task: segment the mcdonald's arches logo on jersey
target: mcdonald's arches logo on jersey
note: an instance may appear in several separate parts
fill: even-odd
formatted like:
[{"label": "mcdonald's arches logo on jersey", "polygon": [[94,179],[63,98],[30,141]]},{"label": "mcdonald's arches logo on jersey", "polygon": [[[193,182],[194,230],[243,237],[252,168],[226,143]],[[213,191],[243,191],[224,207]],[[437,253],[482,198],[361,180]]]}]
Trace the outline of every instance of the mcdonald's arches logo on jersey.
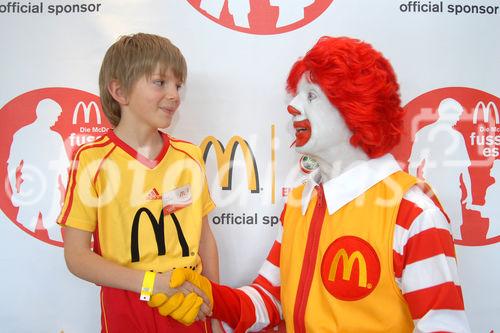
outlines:
[{"label": "mcdonald's arches logo on jersey", "polygon": [[78,119],[80,111],[80,109],[83,113],[84,119],[84,121],[87,125],[90,121],[91,110],[92,111],[94,111],[95,118],[96,120],[96,124],[101,124],[101,119],[100,110],[98,104],[94,101],[90,101],[87,105],[84,101],[79,101],[76,105],[74,110],[73,113],[72,124],[74,125],[78,123]]},{"label": "mcdonald's arches logo on jersey", "polygon": [[493,101],[489,101],[486,105],[483,101],[479,101],[476,105],[476,106],[473,113],[473,124],[477,124],[478,120],[478,116],[479,112],[481,112],[484,123],[488,123],[490,120],[490,114],[495,121],[495,125],[500,125],[500,120],[499,111],[496,105]]},{"label": "mcdonald's arches logo on jersey", "polygon": [[207,136],[200,145],[204,161],[206,162],[211,147],[214,148],[217,164],[217,172],[220,186],[224,190],[231,190],[233,182],[233,167],[236,150],[239,147],[243,155],[246,168],[248,189],[253,193],[260,193],[258,169],[254,154],[247,141],[245,141],[241,136],[233,136],[228,142],[225,148],[219,140],[212,136]]},{"label": "mcdonald's arches logo on jersey", "polygon": [[[151,211],[147,207],[142,207],[135,213],[131,231],[131,262],[140,262],[139,229],[139,225],[141,221],[141,215],[146,214],[153,229],[157,246],[158,256],[162,256],[166,254],[165,231],[164,213],[160,210],[158,221]],[[171,216],[173,222],[176,228],[177,238],[182,251],[182,257],[188,257],[190,254],[188,244],[186,240],[179,221],[175,214],[172,213],[168,215]]]},{"label": "mcdonald's arches logo on jersey", "polygon": [[352,301],[361,299],[369,295],[375,288],[378,283],[380,276],[380,263],[377,255],[375,251],[369,243],[362,239],[354,236],[345,236],[337,239],[328,247],[323,257],[321,268],[321,275],[323,283],[327,290],[336,298],[347,301]]}]

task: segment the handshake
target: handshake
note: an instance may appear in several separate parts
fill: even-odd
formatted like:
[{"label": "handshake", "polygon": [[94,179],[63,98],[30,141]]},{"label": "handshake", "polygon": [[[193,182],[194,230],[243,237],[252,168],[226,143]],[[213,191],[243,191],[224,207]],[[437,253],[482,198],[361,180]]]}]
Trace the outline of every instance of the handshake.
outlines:
[{"label": "handshake", "polygon": [[170,316],[174,319],[185,325],[190,325],[195,321],[200,320],[204,320],[206,316],[211,315],[213,304],[212,288],[209,280],[197,273],[187,268],[178,268],[171,272],[169,287],[173,294],[168,296],[166,293],[159,293],[153,294],[147,304],[153,308],[158,308],[159,313],[163,316]]}]

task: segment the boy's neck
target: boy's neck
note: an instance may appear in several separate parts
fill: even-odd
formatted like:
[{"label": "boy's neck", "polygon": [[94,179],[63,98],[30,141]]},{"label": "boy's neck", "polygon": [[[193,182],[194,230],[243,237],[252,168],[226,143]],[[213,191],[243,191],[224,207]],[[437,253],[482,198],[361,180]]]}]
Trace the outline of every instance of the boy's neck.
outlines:
[{"label": "boy's neck", "polygon": [[115,127],[113,131],[116,136],[139,153],[145,157],[152,160],[156,158],[162,149],[164,144],[163,139],[159,131],[150,127],[143,127],[135,125],[133,126],[127,126],[121,120],[120,123]]}]

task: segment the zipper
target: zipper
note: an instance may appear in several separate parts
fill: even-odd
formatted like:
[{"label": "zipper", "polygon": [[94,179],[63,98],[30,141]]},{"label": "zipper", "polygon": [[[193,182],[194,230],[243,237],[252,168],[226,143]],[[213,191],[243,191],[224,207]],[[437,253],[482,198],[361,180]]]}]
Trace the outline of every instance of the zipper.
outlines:
[{"label": "zipper", "polygon": [[317,197],[315,208],[313,213],[307,238],[307,241],[304,254],[304,259],[300,276],[294,307],[294,329],[296,333],[306,333],[305,322],[305,314],[310,290],[314,273],[316,260],[318,255],[319,240],[325,214],[326,207],[322,185],[316,187]]}]

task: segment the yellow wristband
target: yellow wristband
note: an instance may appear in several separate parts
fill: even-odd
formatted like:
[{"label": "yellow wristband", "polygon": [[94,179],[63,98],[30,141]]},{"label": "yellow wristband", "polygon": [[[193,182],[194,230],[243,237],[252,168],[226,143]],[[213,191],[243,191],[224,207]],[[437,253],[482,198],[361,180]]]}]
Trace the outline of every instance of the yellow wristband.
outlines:
[{"label": "yellow wristband", "polygon": [[153,292],[154,285],[156,274],[156,272],[148,271],[146,271],[144,277],[141,289],[140,298],[140,300],[145,301],[149,301],[151,296]]}]

